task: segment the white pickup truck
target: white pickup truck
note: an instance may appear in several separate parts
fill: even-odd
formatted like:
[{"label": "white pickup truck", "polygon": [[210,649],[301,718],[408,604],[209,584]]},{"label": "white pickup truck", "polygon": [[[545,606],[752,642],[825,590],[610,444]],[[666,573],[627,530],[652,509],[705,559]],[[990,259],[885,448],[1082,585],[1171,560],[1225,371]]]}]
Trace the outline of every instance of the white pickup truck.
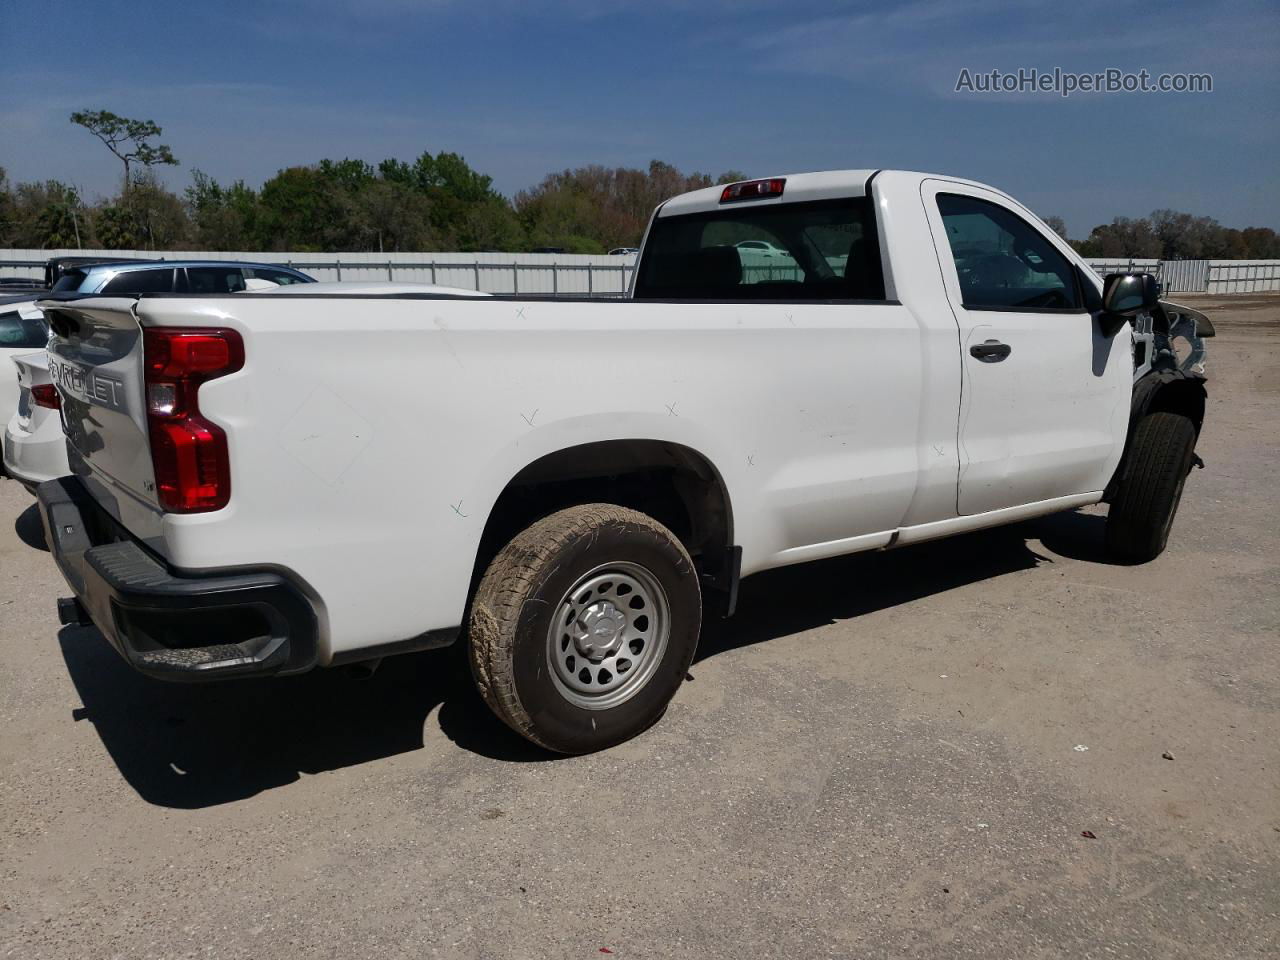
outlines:
[{"label": "white pickup truck", "polygon": [[[1121,274],[1102,283],[1063,240],[1014,199],[974,182],[917,173],[863,170],[791,175],[696,191],[664,202],[651,219],[628,300],[496,297],[322,284],[219,296],[66,297],[43,300],[73,475],[37,489],[50,546],[75,595],[59,602],[63,622],[93,622],[134,668],[157,678],[184,680],[294,673],[464,641],[483,698],[515,730],[552,751],[585,752],[626,740],[657,720],[687,674],[704,616],[731,614],[740,578],[778,566],[915,543],[1107,500],[1107,544],[1121,561],[1149,561],[1164,549],[1206,407],[1198,336],[1212,332],[1205,317],[1161,302],[1150,274]],[[787,252],[766,265],[742,257],[744,240]],[[1170,344],[1179,324],[1197,349],[1191,365]]]}]

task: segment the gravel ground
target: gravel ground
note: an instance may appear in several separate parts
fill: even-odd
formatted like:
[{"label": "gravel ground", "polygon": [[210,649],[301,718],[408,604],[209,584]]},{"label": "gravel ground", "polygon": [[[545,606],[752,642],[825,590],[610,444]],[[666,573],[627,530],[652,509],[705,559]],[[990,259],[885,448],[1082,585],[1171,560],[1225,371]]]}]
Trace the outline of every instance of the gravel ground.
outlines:
[{"label": "gravel ground", "polygon": [[45,548],[29,495],[9,480],[0,489],[0,958],[330,957],[640,958],[905,957],[1276,957],[1280,933],[1280,497],[1280,297],[1202,301],[1220,326],[1210,354],[1211,400],[1200,451],[1208,466],[1191,477],[1167,554],[1146,567],[1112,567],[1100,559],[1102,510],[1092,509],[938,543],[776,571],[744,582],[739,617],[709,629],[693,673],[663,722],[637,740],[597,756],[556,760],[527,747],[487,715],[451,651],[388,660],[371,680],[328,671],[283,681],[192,687],[157,684],[131,674],[91,628],[58,628],[53,599],[66,592]]}]

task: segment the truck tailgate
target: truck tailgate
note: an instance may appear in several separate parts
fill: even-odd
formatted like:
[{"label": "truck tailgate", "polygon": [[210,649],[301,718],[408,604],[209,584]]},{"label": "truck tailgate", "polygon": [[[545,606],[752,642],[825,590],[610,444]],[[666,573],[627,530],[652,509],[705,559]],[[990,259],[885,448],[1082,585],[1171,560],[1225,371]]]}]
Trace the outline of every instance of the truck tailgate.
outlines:
[{"label": "truck tailgate", "polygon": [[[142,331],[134,311],[136,300],[119,298],[97,298],[72,304],[43,304],[53,332],[48,348],[51,380],[61,394],[63,420],[73,473],[79,475],[101,503],[119,519],[141,507],[144,514],[159,514],[149,442],[144,379]],[[134,530],[144,537],[150,530]]]}]

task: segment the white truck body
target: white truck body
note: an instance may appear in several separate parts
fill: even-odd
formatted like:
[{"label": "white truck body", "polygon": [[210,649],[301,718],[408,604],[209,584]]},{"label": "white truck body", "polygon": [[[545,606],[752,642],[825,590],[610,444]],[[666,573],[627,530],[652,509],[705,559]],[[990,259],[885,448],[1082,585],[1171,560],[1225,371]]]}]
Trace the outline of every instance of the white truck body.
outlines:
[{"label": "white truck body", "polygon": [[[788,176],[784,195],[749,202],[768,206],[869,196],[883,273],[884,296],[876,300],[553,300],[329,290],[299,285],[259,296],[100,298],[44,306],[75,317],[76,336],[56,335],[49,348],[68,417],[73,471],[96,502],[176,576],[264,567],[286,573],[312,601],[318,622],[314,663],[322,666],[457,632],[465,620],[488,525],[512,483],[537,483],[540,466],[581,448],[618,452],[610,471],[624,472],[627,444],[639,441],[698,467],[724,500],[726,549],[741,550],[731,576],[842,554],[907,544],[1097,502],[1118,470],[1130,428],[1134,373],[1132,331],[1107,332],[1095,308],[968,309],[937,195],[985,200],[1023,220],[1076,271],[1088,299],[1100,300],[1102,284],[1072,249],[1016,200],[978,183],[917,173],[859,170]],[[148,442],[139,329],[216,328],[238,332],[245,348],[242,368],[199,387],[199,412],[226,432],[231,500],[214,512],[173,513],[159,505]],[[667,218],[722,210],[720,186],[673,199],[657,210],[649,235]],[[970,350],[995,341],[1012,348],[1006,363],[980,359]],[[93,422],[72,423],[77,401]]]}]

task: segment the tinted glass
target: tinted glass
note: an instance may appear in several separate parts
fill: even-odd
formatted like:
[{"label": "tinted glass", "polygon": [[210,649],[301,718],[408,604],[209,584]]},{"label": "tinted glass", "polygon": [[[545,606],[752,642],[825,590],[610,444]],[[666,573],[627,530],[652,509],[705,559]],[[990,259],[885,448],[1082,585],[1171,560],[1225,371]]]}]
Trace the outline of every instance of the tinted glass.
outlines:
[{"label": "tinted glass", "polygon": [[74,291],[78,290],[83,283],[87,275],[84,270],[74,269],[66,271],[57,282],[53,288],[53,292]]},{"label": "tinted glass", "polygon": [[712,299],[856,299],[883,300],[884,288],[877,237],[866,198],[757,206],[743,204],[707,213],[658,218],[653,224],[641,262],[635,290],[635,298]]},{"label": "tinted glass", "polygon": [[937,200],[959,279],[964,307],[975,309],[1046,308],[1081,309],[1074,272],[1069,261],[1035,228],[1001,205],[966,196],[939,194]]},{"label": "tinted glass", "polygon": [[239,267],[195,267],[186,269],[189,292],[199,294],[219,294],[235,292],[245,289],[244,277]]},{"label": "tinted glass", "polygon": [[0,312],[0,348],[23,348],[38,349],[46,346],[48,339],[48,331],[42,319],[36,318],[24,318],[18,311]]},{"label": "tinted glass", "polygon": [[168,292],[172,291],[173,275],[173,268],[127,271],[116,275],[102,290],[101,294],[134,294]]},{"label": "tinted glass", "polygon": [[279,285],[286,285],[310,282],[295,274],[282,270],[259,267],[245,268],[244,272],[249,277],[263,279]]}]

